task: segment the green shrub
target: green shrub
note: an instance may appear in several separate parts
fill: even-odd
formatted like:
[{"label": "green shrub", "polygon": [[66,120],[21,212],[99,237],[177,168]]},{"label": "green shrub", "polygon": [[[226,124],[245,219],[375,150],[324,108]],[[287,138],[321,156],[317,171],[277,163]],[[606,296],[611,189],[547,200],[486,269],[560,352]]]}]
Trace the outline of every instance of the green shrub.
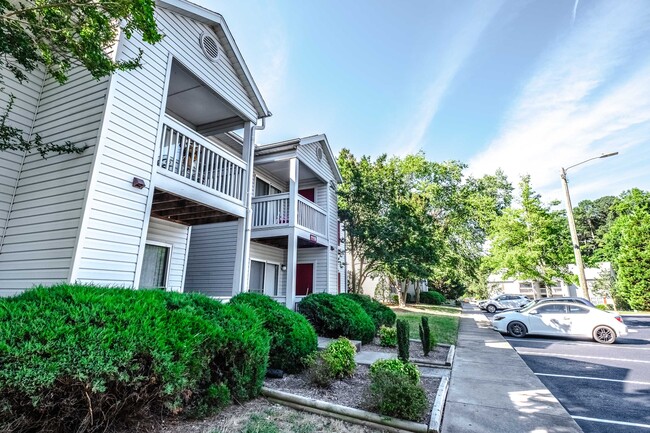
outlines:
[{"label": "green shrub", "polygon": [[424,356],[426,357],[435,345],[435,339],[431,335],[430,329],[428,321],[428,317],[422,315],[421,322],[419,326],[419,332],[421,343],[422,343]]},{"label": "green shrub", "polygon": [[380,345],[386,347],[397,347],[397,332],[396,328],[390,327],[382,326],[379,330]]},{"label": "green shrub", "polygon": [[322,293],[306,296],[298,305],[298,310],[314,327],[318,335],[333,338],[343,337],[368,343],[372,341],[376,332],[374,323],[370,316],[355,302],[345,297]]},{"label": "green shrub", "polygon": [[116,289],[64,284],[47,288],[39,287],[13,298],[0,299],[0,431],[95,432],[127,427],[165,415],[204,416],[230,403],[231,398],[246,400],[258,394],[265,377],[270,338],[252,308],[241,305],[223,305],[200,295],[186,295],[159,291]]},{"label": "green shrub", "polygon": [[420,384],[415,384],[407,373],[386,368],[371,374],[370,395],[370,406],[380,414],[407,420],[418,421],[422,419],[428,404],[425,391]]},{"label": "green shrub", "polygon": [[308,372],[308,378],[311,383],[319,387],[324,388],[329,388],[335,379],[333,372],[329,365],[319,356],[314,362],[310,368]]},{"label": "green shrub", "polygon": [[329,344],[326,349],[322,352],[320,357],[329,367],[334,378],[352,377],[356,368],[356,364],[354,359],[356,354],[356,347],[346,338],[340,338]]},{"label": "green shrub", "polygon": [[408,362],[404,362],[399,359],[387,359],[383,360],[379,360],[373,363],[370,368],[370,376],[372,377],[387,371],[392,372],[402,373],[407,377],[409,381],[415,385],[420,384],[420,373],[416,365]]},{"label": "green shrub", "polygon": [[410,328],[409,324],[407,320],[399,319],[396,322],[398,354],[398,358],[405,362],[409,362],[410,352],[410,342],[409,338],[410,334]]},{"label": "green shrub", "polygon": [[308,366],[310,357],[317,351],[317,335],[312,325],[301,315],[292,311],[266,295],[251,293],[241,293],[231,299],[230,304],[244,304],[253,307],[262,319],[265,327],[271,336],[271,343],[269,357],[269,367],[281,369],[290,373],[295,373],[303,370]]},{"label": "green shrub", "polygon": [[344,293],[337,296],[345,297],[359,304],[372,319],[375,324],[375,328],[379,330],[381,326],[393,326],[396,319],[396,314],[388,307],[367,295]]},{"label": "green shrub", "polygon": [[426,292],[420,292],[420,303],[425,304],[435,305],[439,305],[443,304],[446,300],[444,296],[440,293],[436,291],[430,291]]}]

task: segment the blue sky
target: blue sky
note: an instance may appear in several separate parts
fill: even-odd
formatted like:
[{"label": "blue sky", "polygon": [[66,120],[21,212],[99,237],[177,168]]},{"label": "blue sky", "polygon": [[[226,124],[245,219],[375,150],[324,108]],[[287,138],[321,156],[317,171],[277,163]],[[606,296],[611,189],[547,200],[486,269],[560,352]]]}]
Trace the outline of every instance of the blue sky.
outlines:
[{"label": "blue sky", "polygon": [[631,187],[650,188],[650,2],[635,0],[502,0],[347,0],[200,0],[199,4],[223,14],[273,115],[256,141],[265,143],[326,132],[335,153],[345,146],[357,155],[404,154],[423,150],[429,159],[440,161],[454,159],[470,164],[468,172],[478,176],[502,168],[514,184],[522,174],[531,174],[534,187],[548,200],[561,197],[559,169],[604,152],[619,151],[619,156],[586,164],[568,171],[574,201],[618,193]]}]

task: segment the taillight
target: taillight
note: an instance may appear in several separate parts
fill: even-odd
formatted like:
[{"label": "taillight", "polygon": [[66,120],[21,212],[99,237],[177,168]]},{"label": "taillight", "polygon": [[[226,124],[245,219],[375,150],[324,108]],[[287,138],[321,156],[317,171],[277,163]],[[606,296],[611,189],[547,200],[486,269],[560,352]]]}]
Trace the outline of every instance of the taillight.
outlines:
[{"label": "taillight", "polygon": [[615,315],[615,319],[621,323],[624,323],[622,317],[617,315],[616,317]]}]

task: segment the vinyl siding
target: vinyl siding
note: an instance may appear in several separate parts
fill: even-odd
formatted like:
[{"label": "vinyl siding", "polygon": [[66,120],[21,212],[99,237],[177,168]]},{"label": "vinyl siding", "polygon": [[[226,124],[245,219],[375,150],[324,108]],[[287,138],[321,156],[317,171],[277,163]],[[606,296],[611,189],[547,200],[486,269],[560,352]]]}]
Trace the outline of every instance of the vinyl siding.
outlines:
[{"label": "vinyl siding", "polygon": [[164,243],[172,246],[172,251],[167,278],[167,290],[183,292],[185,265],[190,238],[191,228],[187,226],[155,218],[151,218],[147,234],[147,241]]},{"label": "vinyl siding", "polygon": [[237,240],[238,221],[231,222],[194,226],[191,234],[185,283],[185,292],[199,292],[209,296],[232,296]]},{"label": "vinyl siding", "polygon": [[[255,242],[251,242],[250,249],[250,259],[253,260],[268,262],[281,265],[287,263],[287,250],[270,246]],[[280,270],[279,281],[279,296],[286,296],[286,289],[287,271]]]},{"label": "vinyl siding", "polygon": [[316,248],[299,248],[297,254],[297,263],[315,263],[314,289],[314,293],[328,292],[327,271],[327,249],[315,247]]},{"label": "vinyl siding", "polygon": [[83,68],[75,68],[69,73],[67,81],[63,86],[50,77],[45,81],[40,98],[34,124],[34,132],[39,134],[45,142],[62,142],[69,141],[76,145],[89,147],[82,155],[53,155],[44,160],[37,152],[26,155],[22,169],[0,259],[0,285],[11,290],[23,290],[35,284],[49,284],[68,280],[79,228],[88,180],[104,108],[108,79],[96,80]]}]

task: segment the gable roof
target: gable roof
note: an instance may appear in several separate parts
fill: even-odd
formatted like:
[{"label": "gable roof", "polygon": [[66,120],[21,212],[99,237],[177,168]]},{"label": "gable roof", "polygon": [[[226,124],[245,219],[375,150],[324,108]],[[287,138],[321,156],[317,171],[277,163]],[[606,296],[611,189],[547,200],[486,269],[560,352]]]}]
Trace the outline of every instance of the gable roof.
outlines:
[{"label": "gable roof", "polygon": [[323,152],[336,178],[337,183],[342,183],[343,179],[338,167],[336,160],[330,146],[326,134],[320,134],[301,138],[297,138],[263,145],[258,145],[256,148],[256,156],[261,155],[265,155],[290,150],[294,150],[298,148],[298,146],[320,142],[323,147],[324,152]]},{"label": "gable roof", "polygon": [[269,117],[272,113],[268,109],[257,86],[254,81],[230,31],[223,17],[219,14],[210,10],[185,0],[156,0],[157,4],[163,7],[213,27],[225,48],[226,53],[230,59],[237,74],[244,85],[249,97],[255,106],[259,118]]}]

